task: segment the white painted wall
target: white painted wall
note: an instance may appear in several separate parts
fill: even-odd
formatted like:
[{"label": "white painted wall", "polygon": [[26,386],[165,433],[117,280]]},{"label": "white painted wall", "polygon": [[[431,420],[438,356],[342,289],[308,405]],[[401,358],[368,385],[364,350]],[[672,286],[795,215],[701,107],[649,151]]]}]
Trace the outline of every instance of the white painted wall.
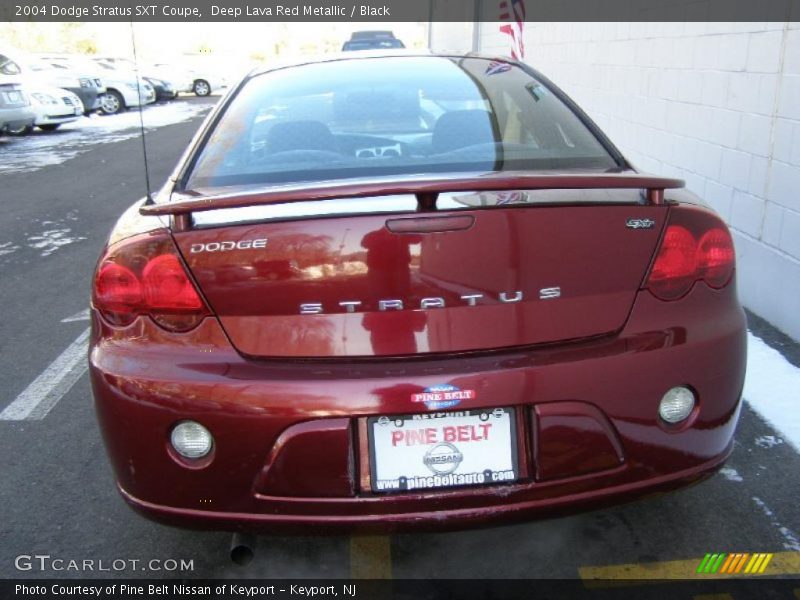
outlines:
[{"label": "white painted wall", "polygon": [[[705,198],[732,226],[738,255],[738,284],[743,304],[800,341],[800,23],[527,23],[525,29],[526,60],[574,97],[638,168],[658,174],[683,177],[689,188]],[[480,50],[506,55],[510,52],[507,37],[498,32],[499,23],[481,23]]]},{"label": "white painted wall", "polygon": [[431,22],[429,25],[430,49],[435,52],[471,52],[473,43],[473,35],[475,24],[471,22]]}]

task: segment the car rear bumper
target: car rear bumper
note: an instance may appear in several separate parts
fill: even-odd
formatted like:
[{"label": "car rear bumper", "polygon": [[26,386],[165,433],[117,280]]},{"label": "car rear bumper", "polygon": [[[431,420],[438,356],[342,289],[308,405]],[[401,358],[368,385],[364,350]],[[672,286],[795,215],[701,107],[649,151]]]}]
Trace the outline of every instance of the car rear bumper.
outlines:
[{"label": "car rear bumper", "polygon": [[583,510],[594,510],[617,503],[633,501],[682,488],[701,482],[713,474],[722,466],[732,450],[732,442],[724,453],[700,465],[664,476],[549,498],[504,502],[500,504],[484,504],[473,507],[409,512],[349,515],[327,514],[305,515],[214,511],[158,505],[137,498],[118,485],[118,492],[132,508],[145,517],[169,525],[194,529],[207,529],[227,531],[245,530],[256,533],[301,532],[311,529],[321,532],[377,532],[427,530],[447,530],[518,521],[529,519],[564,515]]},{"label": "car rear bumper", "polygon": [[[717,292],[700,283],[684,299],[666,304],[640,292],[623,331],[596,339],[450,357],[357,361],[254,361],[243,358],[231,348],[217,321],[209,318],[194,332],[191,346],[142,318],[125,331],[114,332],[94,313],[90,368],[99,421],[121,492],[130,504],[149,517],[186,527],[263,530],[316,528],[387,529],[453,527],[595,507],[695,483],[719,467],[729,453],[738,416],[745,369],[746,324],[732,284]],[[425,412],[421,405],[410,404],[410,393],[437,383],[450,383],[477,393],[454,409],[510,407],[515,409],[520,480],[511,484],[384,494],[371,491],[367,417]],[[212,460],[193,466],[180,462],[168,449],[170,428],[183,418],[201,421],[216,437]],[[698,395],[698,408],[683,427],[671,428],[658,421],[658,401],[674,385],[690,385]]]},{"label": "car rear bumper", "polygon": [[34,111],[28,106],[16,108],[4,108],[0,109],[0,133],[10,129],[17,129],[21,127],[25,127],[33,124],[35,117]]},{"label": "car rear bumper", "polygon": [[20,119],[7,121],[0,123],[0,132],[15,131],[21,128],[32,126],[34,121],[32,118],[28,118],[24,119]]}]

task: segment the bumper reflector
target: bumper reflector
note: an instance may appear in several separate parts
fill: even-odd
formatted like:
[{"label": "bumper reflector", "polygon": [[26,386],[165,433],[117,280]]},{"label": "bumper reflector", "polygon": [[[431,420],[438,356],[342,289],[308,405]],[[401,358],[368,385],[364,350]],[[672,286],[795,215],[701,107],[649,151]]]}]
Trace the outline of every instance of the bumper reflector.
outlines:
[{"label": "bumper reflector", "polygon": [[199,423],[192,421],[184,421],[177,424],[173,429],[170,438],[171,444],[177,453],[186,458],[192,459],[196,459],[204,457],[211,451],[213,444],[213,438],[209,431]]},{"label": "bumper reflector", "polygon": [[687,387],[681,386],[677,386],[672,388],[665,393],[661,400],[659,407],[659,415],[666,423],[675,424],[684,420],[691,414],[695,404],[695,396],[692,390]]}]

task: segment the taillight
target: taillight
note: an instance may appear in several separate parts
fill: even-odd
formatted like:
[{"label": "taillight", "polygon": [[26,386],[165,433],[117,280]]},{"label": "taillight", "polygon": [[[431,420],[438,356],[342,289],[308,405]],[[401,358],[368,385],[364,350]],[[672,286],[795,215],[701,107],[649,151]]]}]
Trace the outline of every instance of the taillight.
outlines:
[{"label": "taillight", "polygon": [[721,288],[729,281],[735,261],[735,255],[732,240],[729,232],[724,228],[713,228],[704,233],[698,244],[697,265],[699,275],[710,287]]},{"label": "taillight", "polygon": [[687,292],[695,280],[696,262],[696,242],[694,236],[686,229],[678,225],[669,225],[665,233],[660,248],[648,280],[648,288],[661,298],[666,300],[677,299]]},{"label": "taillight", "polygon": [[128,320],[141,304],[142,299],[141,284],[135,274],[125,266],[110,262],[106,262],[100,267],[96,276],[94,293],[95,297],[95,305],[101,305],[109,320],[115,324],[128,324]]},{"label": "taillight", "polygon": [[110,324],[120,326],[130,325],[139,315],[148,316],[165,329],[178,332],[187,331],[195,327],[209,312],[186,271],[171,239],[167,233],[158,232],[133,237],[112,246],[103,257],[96,272],[93,293],[93,305]]},{"label": "taillight", "polygon": [[152,309],[161,310],[196,310],[203,308],[203,303],[192,283],[189,279],[178,257],[174,254],[163,254],[149,260],[142,271],[142,280],[145,304]]},{"label": "taillight", "polygon": [[655,260],[646,281],[645,287],[661,300],[674,300],[682,297],[690,290],[695,281],[701,280],[711,287],[718,289],[724,287],[730,280],[735,264],[735,255],[731,237],[726,227],[713,214],[697,209],[674,209],[663,237]]}]

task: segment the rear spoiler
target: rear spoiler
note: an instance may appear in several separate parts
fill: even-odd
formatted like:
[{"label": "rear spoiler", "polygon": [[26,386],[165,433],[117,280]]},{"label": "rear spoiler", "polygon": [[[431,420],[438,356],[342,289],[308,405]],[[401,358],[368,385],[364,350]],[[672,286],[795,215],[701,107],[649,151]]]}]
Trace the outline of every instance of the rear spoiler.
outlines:
[{"label": "rear spoiler", "polygon": [[646,199],[650,204],[659,205],[664,203],[664,189],[683,188],[685,184],[684,180],[636,174],[530,174],[506,172],[481,176],[457,177],[443,177],[432,179],[387,180],[314,184],[286,187],[273,187],[262,190],[211,196],[201,196],[196,199],[158,204],[143,205],[140,209],[142,215],[174,215],[186,226],[189,214],[196,212],[274,204],[410,194],[416,195],[420,211],[435,211],[438,194],[446,192],[476,192],[551,189],[641,189],[646,191]]}]

